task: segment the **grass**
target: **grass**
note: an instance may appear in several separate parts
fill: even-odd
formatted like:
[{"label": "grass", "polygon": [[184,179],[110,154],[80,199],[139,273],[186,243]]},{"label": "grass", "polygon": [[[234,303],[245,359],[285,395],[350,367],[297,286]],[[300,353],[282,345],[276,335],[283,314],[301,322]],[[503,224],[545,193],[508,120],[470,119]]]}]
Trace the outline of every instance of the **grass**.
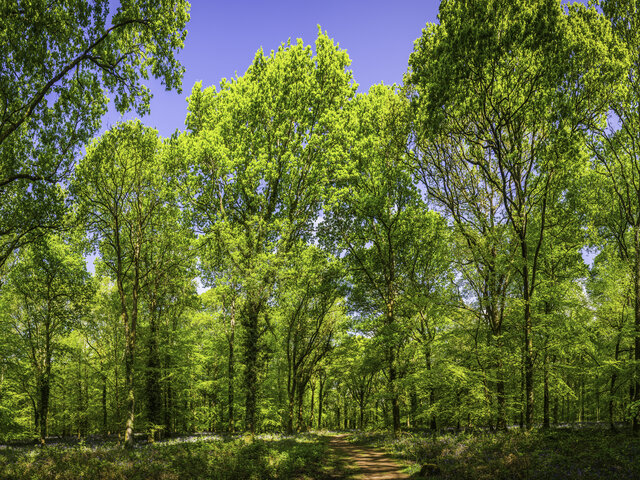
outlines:
[{"label": "grass", "polygon": [[[317,433],[292,436],[270,435],[223,437],[213,436],[185,437],[152,444],[139,444],[132,450],[124,450],[114,442],[105,441],[55,444],[43,448],[0,446],[0,480],[94,479],[98,480],[143,479],[175,480],[180,479],[272,479],[325,480],[329,478],[353,478],[349,459],[329,448],[330,435]],[[564,428],[547,431],[537,430],[526,432],[517,430],[501,433],[484,433],[438,435],[403,433],[397,439],[386,433],[351,433],[351,442],[382,448],[408,466],[407,472],[417,478],[417,473],[423,464],[436,464],[440,471],[436,479],[640,479],[640,438],[624,433],[615,434],[596,428],[574,429]]]},{"label": "grass", "polygon": [[328,438],[318,435],[309,434],[287,437],[274,435],[223,439],[218,437],[190,438],[140,445],[132,450],[124,450],[113,442],[91,446],[81,444],[72,446],[64,445],[22,448],[0,447],[0,479],[94,479],[98,480],[151,479],[167,480],[188,479],[306,479],[328,478],[324,468],[328,447]]},{"label": "grass", "polygon": [[415,475],[423,464],[436,464],[441,471],[437,478],[446,479],[635,479],[640,478],[640,438],[624,433],[615,434],[601,429],[566,429],[536,430],[530,432],[514,431],[499,433],[450,434],[434,436],[413,434],[402,434],[396,439],[387,434],[355,434],[351,441],[383,448],[391,455],[410,464],[409,472]]}]

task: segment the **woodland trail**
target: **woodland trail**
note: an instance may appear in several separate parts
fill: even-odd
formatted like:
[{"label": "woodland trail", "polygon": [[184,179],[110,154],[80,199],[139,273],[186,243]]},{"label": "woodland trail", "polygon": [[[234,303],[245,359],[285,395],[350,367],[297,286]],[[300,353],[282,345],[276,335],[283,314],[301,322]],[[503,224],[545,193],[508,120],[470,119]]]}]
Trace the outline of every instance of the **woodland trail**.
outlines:
[{"label": "woodland trail", "polygon": [[342,460],[349,468],[339,477],[333,478],[344,478],[356,480],[381,480],[385,479],[396,480],[404,480],[409,479],[408,475],[402,472],[399,464],[383,453],[370,447],[354,445],[350,443],[346,440],[347,435],[337,435],[331,439],[329,444],[331,448]]}]

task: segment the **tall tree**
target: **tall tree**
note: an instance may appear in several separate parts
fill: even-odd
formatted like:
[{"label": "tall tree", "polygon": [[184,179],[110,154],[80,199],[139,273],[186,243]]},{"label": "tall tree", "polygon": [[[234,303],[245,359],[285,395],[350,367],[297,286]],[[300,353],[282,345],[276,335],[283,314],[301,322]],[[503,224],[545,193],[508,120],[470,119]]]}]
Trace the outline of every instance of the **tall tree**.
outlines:
[{"label": "tall tree", "polygon": [[393,431],[397,432],[400,426],[400,410],[398,384],[397,358],[407,333],[399,321],[401,317],[408,315],[404,295],[416,264],[414,254],[421,248],[429,250],[435,246],[429,240],[443,218],[433,212],[427,212],[406,163],[406,146],[408,135],[408,103],[394,89],[377,84],[365,95],[358,96],[350,106],[350,157],[337,180],[335,192],[321,227],[325,233],[325,239],[347,261],[352,277],[352,290],[348,297],[352,310],[363,317],[376,316],[381,318],[380,324],[374,328],[385,350],[388,392],[392,405]]},{"label": "tall tree", "polygon": [[[636,363],[640,364],[640,189],[639,182],[640,151],[638,147],[640,116],[637,105],[640,98],[640,58],[640,32],[638,28],[640,13],[636,2],[627,0],[603,0],[598,2],[612,27],[617,44],[627,55],[623,81],[613,85],[614,94],[611,102],[608,122],[595,125],[593,147],[595,171],[606,178],[600,194],[607,199],[599,216],[599,225],[606,229],[608,237],[615,242],[621,256],[631,271],[633,283],[634,326],[634,356]],[[635,374],[635,384],[633,388],[633,398],[636,405],[632,416],[633,432],[640,432],[640,365]]]},{"label": "tall tree", "polygon": [[127,391],[127,416],[125,442],[126,446],[132,446],[135,410],[134,394],[136,333],[142,293],[157,276],[158,272],[150,258],[159,247],[156,236],[158,232],[166,232],[164,222],[171,211],[173,190],[168,180],[161,155],[162,143],[156,131],[142,126],[140,122],[118,124],[89,146],[86,155],[77,167],[72,191],[79,205],[79,212],[99,249],[104,265],[116,284],[120,302],[120,316],[125,334],[125,379]]},{"label": "tall tree", "polygon": [[38,0],[27,2],[3,2],[0,6],[0,105],[0,270],[12,251],[60,222],[65,201],[58,184],[68,178],[81,147],[97,132],[108,101],[107,93],[115,94],[115,108],[122,113],[133,108],[140,114],[148,112],[151,92],[142,82],[151,75],[162,80],[167,89],[180,89],[183,70],[174,54],[183,46],[189,5],[185,0],[157,1],[140,0],[123,2],[116,12],[110,11],[108,0],[82,0],[49,2]]},{"label": "tall tree", "polygon": [[258,396],[258,356],[265,309],[273,291],[279,267],[297,241],[311,238],[330,174],[342,152],[338,139],[343,133],[338,121],[339,113],[356,89],[348,68],[350,61],[345,51],[339,49],[327,35],[319,31],[314,52],[300,40],[295,44],[286,43],[268,56],[260,50],[244,76],[230,81],[222,80],[219,91],[214,87],[203,89],[196,83],[189,99],[188,132],[185,143],[190,152],[187,157],[194,166],[196,190],[193,194],[199,225],[220,248],[229,261],[244,294],[241,322],[245,332],[244,358],[245,428],[253,433],[256,427],[256,408]]},{"label": "tall tree", "polygon": [[594,9],[575,4],[565,10],[559,0],[546,0],[507,2],[496,0],[469,2],[455,1],[442,2],[439,14],[440,24],[425,28],[411,56],[407,83],[411,85],[416,114],[417,151],[427,151],[434,142],[441,143],[440,160],[447,157],[477,177],[496,214],[501,227],[516,249],[513,255],[522,301],[522,318],[526,403],[526,425],[532,427],[534,407],[534,365],[532,301],[537,286],[542,246],[548,241],[549,213],[562,198],[567,178],[572,176],[583,158],[578,147],[584,129],[602,117],[607,105],[606,84],[617,72],[616,51],[612,51],[607,40],[611,35],[607,22]]},{"label": "tall tree", "polygon": [[280,315],[278,333],[286,357],[288,406],[287,411],[287,432],[293,434],[294,426],[295,408],[297,404],[297,431],[303,430],[304,426],[302,411],[304,395],[318,365],[331,351],[335,333],[343,316],[343,307],[337,303],[342,294],[342,282],[343,272],[341,264],[335,259],[328,258],[325,252],[314,246],[300,246],[291,262],[278,287],[276,298]]},{"label": "tall tree", "polygon": [[33,377],[35,399],[34,406],[35,422],[41,444],[44,444],[48,431],[48,416],[52,377],[52,367],[55,357],[61,354],[61,338],[72,329],[80,327],[82,314],[87,311],[87,305],[91,296],[91,283],[85,264],[84,259],[79,250],[55,236],[48,236],[20,251],[19,261],[11,271],[8,295],[12,297],[11,308],[3,313],[9,316],[14,333],[19,336],[19,344],[28,358]]}]

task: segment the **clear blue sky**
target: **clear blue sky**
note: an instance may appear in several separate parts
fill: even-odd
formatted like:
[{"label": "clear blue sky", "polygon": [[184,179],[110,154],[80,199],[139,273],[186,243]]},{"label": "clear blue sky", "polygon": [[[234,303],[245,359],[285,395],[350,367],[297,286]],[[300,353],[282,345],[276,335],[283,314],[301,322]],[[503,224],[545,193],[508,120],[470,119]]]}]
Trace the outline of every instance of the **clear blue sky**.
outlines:
[{"label": "clear blue sky", "polygon": [[[159,130],[161,136],[168,136],[177,129],[183,130],[186,113],[186,99],[196,81],[202,81],[204,86],[216,84],[222,79],[244,74],[260,46],[267,53],[278,48],[281,43],[300,38],[307,44],[314,44],[318,23],[350,56],[354,78],[361,92],[367,91],[371,85],[382,82],[386,84],[401,83],[413,45],[427,22],[436,22],[439,0],[398,0],[391,2],[380,0],[263,1],[253,0],[218,1],[202,0],[191,0],[191,16],[184,48],[178,57],[186,69],[182,93],[166,92],[159,82],[150,82],[149,86],[154,95],[151,105],[151,114],[143,118],[144,123]],[[103,121],[103,131],[122,118],[111,112]],[[124,119],[134,118],[135,114],[128,114]]]}]

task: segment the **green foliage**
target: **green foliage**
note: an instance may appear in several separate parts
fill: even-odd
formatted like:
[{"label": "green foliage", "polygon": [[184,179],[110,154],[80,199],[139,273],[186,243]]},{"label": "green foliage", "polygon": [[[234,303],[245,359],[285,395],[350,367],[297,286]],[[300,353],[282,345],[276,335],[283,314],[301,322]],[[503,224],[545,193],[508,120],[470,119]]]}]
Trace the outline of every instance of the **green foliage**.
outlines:
[{"label": "green foliage", "polygon": [[3,105],[0,131],[0,268],[15,249],[60,223],[64,212],[65,196],[62,186],[70,174],[79,151],[97,132],[108,101],[107,93],[115,94],[115,108],[122,113],[133,108],[140,114],[148,112],[151,93],[143,83],[151,75],[162,80],[168,89],[180,89],[183,70],[174,55],[184,44],[189,5],[186,1],[154,2],[143,0],[123,2],[115,12],[110,12],[108,0],[79,0],[51,3],[39,0],[32,2],[3,2],[0,8],[0,55],[4,59],[0,78],[0,98]]},{"label": "green foliage", "polygon": [[193,478],[246,479],[281,479],[314,478],[321,469],[327,454],[327,440],[315,435],[292,437],[273,436],[251,439],[243,437],[234,439],[210,438],[197,438],[149,444],[132,451],[119,449],[114,443],[94,447],[81,444],[74,446],[55,446],[40,450],[14,448],[4,449],[0,453],[0,475],[6,479],[29,478],[90,478],[103,480],[158,478],[168,480]]},{"label": "green foliage", "polygon": [[633,478],[639,474],[638,465],[633,459],[638,446],[638,437],[611,434],[603,431],[586,428],[577,430],[561,429],[549,432],[539,431],[528,432],[516,431],[501,433],[460,433],[425,437],[417,434],[406,434],[399,438],[393,438],[387,435],[355,435],[351,441],[367,445],[374,444],[382,447],[393,455],[413,463],[416,473],[423,464],[436,464],[440,470],[439,478],[450,479],[464,478],[469,479],[533,479],[566,478],[570,479]]}]

